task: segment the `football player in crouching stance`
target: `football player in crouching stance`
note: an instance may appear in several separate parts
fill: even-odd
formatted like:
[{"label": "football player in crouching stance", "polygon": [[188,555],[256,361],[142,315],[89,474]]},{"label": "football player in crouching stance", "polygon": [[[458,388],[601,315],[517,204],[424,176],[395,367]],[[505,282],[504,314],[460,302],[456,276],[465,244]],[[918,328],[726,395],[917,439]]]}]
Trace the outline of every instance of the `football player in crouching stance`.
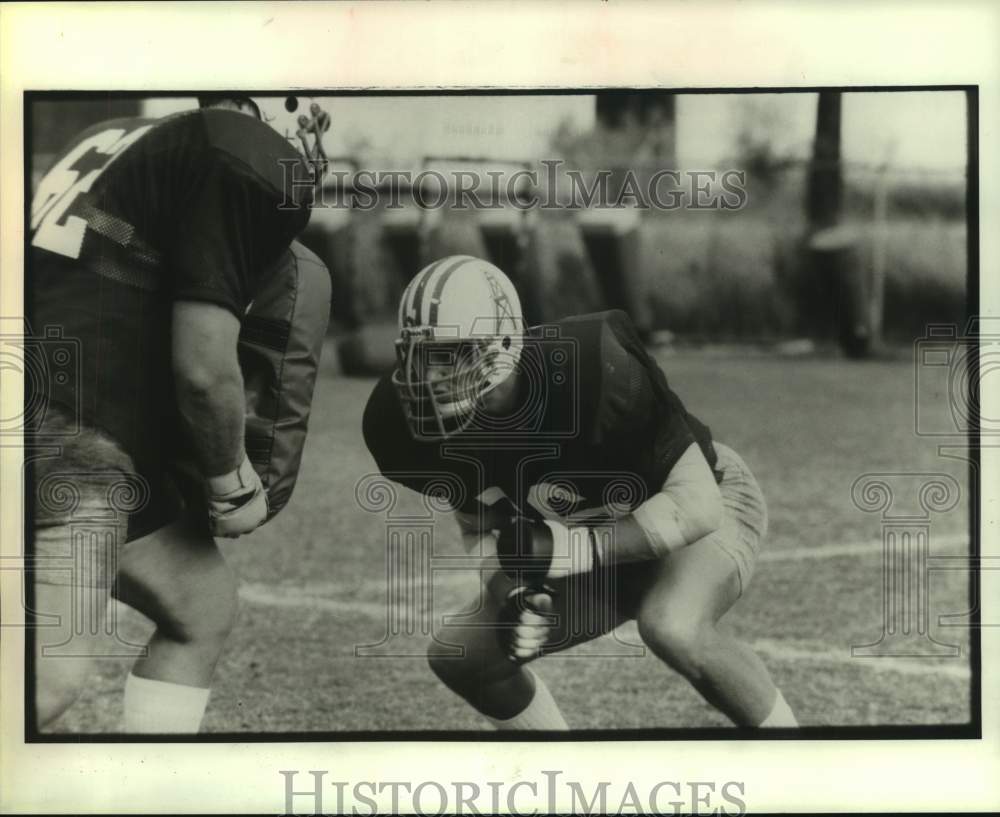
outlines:
[{"label": "football player in crouching stance", "polygon": [[429,645],[429,665],[441,681],[501,729],[559,730],[569,728],[548,688],[526,665],[533,659],[601,636],[628,619],[636,619],[642,640],[654,654],[688,680],[707,701],[740,726],[793,727],[796,719],[758,656],[749,647],[716,627],[743,592],[750,580],[767,522],[765,503],[755,479],[737,453],[712,439],[709,429],[687,411],[639,340],[626,314],[616,311],[579,316],[524,330],[517,291],[501,270],[477,258],[455,255],[430,264],[409,283],[399,307],[398,368],[378,382],[365,410],[363,435],[383,475],[417,491],[435,491],[434,471],[458,478],[466,492],[454,511],[465,543],[483,551],[483,591],[460,615],[446,617]]}]

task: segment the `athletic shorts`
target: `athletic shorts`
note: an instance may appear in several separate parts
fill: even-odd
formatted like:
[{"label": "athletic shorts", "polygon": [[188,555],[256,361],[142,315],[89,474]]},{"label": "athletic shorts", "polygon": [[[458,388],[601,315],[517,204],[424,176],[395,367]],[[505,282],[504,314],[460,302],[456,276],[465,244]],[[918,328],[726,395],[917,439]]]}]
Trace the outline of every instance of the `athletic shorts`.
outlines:
[{"label": "athletic shorts", "polygon": [[48,434],[59,441],[50,454],[42,447],[29,463],[28,484],[33,487],[29,529],[31,545],[26,556],[35,582],[82,587],[110,587],[117,572],[117,560],[125,543],[162,527],[179,516],[182,505],[168,478],[152,479],[137,472],[130,457],[114,439],[99,430],[84,426],[76,433],[66,434],[65,417],[52,410],[38,433],[42,437]]},{"label": "athletic shorts", "polygon": [[768,515],[765,501],[757,481],[741,457],[729,447],[716,442],[714,446],[718,456],[717,470],[723,474],[720,486],[724,509],[723,522],[717,530],[691,546],[711,545],[725,552],[736,564],[740,581],[740,592],[741,596],[751,579],[768,526]]},{"label": "athletic shorts", "polygon": [[[719,486],[723,503],[723,518],[719,528],[686,548],[715,548],[733,561],[738,578],[740,596],[749,586],[768,526],[767,508],[762,492],[755,478],[741,457],[728,446],[715,442],[714,446],[718,456],[717,470],[723,475]],[[648,562],[620,563],[608,568],[613,575],[607,579],[598,595],[614,594],[611,604],[623,618],[634,618],[642,598],[657,575]]]}]

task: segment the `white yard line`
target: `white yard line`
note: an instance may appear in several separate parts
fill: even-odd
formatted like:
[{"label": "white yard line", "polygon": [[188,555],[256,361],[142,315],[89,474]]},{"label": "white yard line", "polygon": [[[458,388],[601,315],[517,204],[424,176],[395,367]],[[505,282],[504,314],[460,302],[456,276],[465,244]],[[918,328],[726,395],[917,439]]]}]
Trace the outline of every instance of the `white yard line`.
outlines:
[{"label": "white yard line", "polygon": [[333,613],[360,616],[375,619],[385,618],[387,609],[384,601],[373,602],[345,601],[314,594],[309,587],[289,588],[285,591],[276,591],[272,585],[262,584],[242,584],[240,588],[240,597],[243,601],[260,606],[282,608],[302,608]]},{"label": "white yard line", "polygon": [[[836,649],[821,641],[802,641],[791,643],[766,639],[754,641],[753,648],[765,656],[783,662],[808,663],[910,675],[931,676],[968,681],[971,671],[964,659],[862,658],[852,656],[848,647]],[[245,602],[262,607],[309,610],[349,616],[360,616],[378,621],[387,619],[388,611],[384,601],[386,582],[370,581],[352,585],[354,590],[370,591],[378,601],[350,601],[336,598],[345,585],[330,582],[314,583],[298,586],[249,583],[241,586],[240,595]],[[761,555],[761,561],[797,561],[859,555],[873,555],[881,552],[882,542],[867,541],[850,543],[836,543],[809,548],[790,548],[767,551]],[[434,591],[474,588],[475,579],[470,570],[452,573],[436,573],[434,577]],[[959,550],[967,547],[968,535],[959,534],[934,537],[931,544],[934,552]]]},{"label": "white yard line", "polygon": [[[381,599],[386,591],[386,579],[366,580],[350,582],[310,582],[299,585],[276,585],[269,583],[252,583],[243,585],[243,592],[248,601],[261,594],[281,600],[273,606],[302,606],[302,600],[276,595],[276,589],[324,602],[313,606],[334,611],[360,610],[366,606],[366,602],[343,602],[336,599],[347,587]],[[758,560],[762,562],[792,562],[853,556],[873,556],[881,553],[883,543],[873,540],[797,548],[780,548],[763,551]],[[471,566],[460,569],[449,568],[447,561],[436,564],[433,571],[433,588],[435,592],[475,588],[475,568]],[[967,549],[968,534],[949,534],[931,538],[932,558],[944,552],[951,553]],[[382,610],[380,605],[368,605]]]},{"label": "white yard line", "polygon": [[[849,543],[835,543],[810,547],[783,548],[763,551],[758,560],[763,562],[778,561],[798,561],[880,553],[882,549],[882,542],[877,540],[868,540]],[[930,546],[931,558],[940,551],[951,551],[968,548],[969,535],[965,533],[957,534],[944,534],[936,536],[932,533],[930,537]]]},{"label": "white yard line", "polygon": [[881,656],[877,657],[853,657],[849,648],[833,649],[819,642],[796,642],[798,646],[774,640],[762,639],[752,642],[753,649],[762,655],[779,661],[797,663],[817,663],[855,669],[859,668],[876,672],[888,672],[911,675],[945,677],[968,682],[971,674],[966,658],[929,658],[925,659]]},{"label": "white yard line", "polygon": [[[922,661],[915,658],[883,657],[860,658],[852,656],[849,647],[834,649],[824,642],[814,641],[797,641],[793,644],[767,639],[752,641],[753,648],[762,655],[782,662],[818,664],[871,671],[924,676],[934,676],[966,681],[970,679],[970,671],[965,659],[949,659],[929,658]],[[257,606],[327,612],[332,614],[359,616],[378,621],[386,619],[387,611],[384,603],[338,601],[301,592],[294,595],[276,592],[268,585],[244,585],[241,589],[241,597],[244,601]]]}]

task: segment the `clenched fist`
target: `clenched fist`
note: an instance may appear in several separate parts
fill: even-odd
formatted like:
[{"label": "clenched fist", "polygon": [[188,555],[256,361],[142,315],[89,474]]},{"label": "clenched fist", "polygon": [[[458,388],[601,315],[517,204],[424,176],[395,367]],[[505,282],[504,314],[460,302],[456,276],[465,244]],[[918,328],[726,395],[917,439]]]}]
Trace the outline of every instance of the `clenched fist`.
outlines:
[{"label": "clenched fist", "polygon": [[556,625],[556,618],[552,611],[552,596],[546,590],[531,590],[523,587],[511,590],[506,597],[501,615],[503,627],[498,631],[509,660],[520,663],[538,657]]},{"label": "clenched fist", "polygon": [[207,499],[210,530],[213,536],[234,538],[253,531],[266,520],[268,512],[267,496],[260,479],[245,453],[238,469],[227,474],[206,479]]}]

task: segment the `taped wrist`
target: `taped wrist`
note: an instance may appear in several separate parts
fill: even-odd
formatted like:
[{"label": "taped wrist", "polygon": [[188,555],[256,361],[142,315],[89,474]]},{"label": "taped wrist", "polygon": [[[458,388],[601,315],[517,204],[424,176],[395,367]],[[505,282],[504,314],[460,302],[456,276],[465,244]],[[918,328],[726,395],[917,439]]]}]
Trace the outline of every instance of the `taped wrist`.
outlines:
[{"label": "taped wrist", "polygon": [[598,564],[598,539],[593,529],[586,526],[567,526],[557,521],[544,520],[544,524],[549,528],[552,538],[552,543],[548,567],[548,573],[566,571],[570,574],[577,574],[592,571]]},{"label": "taped wrist", "polygon": [[658,493],[634,510],[632,516],[646,535],[654,555],[662,556],[684,546],[687,542],[678,519],[678,510],[677,503],[665,493]]},{"label": "taped wrist", "polygon": [[237,469],[222,475],[206,477],[206,485],[211,496],[224,496],[253,485],[255,481],[255,472],[245,451],[240,464]]}]

